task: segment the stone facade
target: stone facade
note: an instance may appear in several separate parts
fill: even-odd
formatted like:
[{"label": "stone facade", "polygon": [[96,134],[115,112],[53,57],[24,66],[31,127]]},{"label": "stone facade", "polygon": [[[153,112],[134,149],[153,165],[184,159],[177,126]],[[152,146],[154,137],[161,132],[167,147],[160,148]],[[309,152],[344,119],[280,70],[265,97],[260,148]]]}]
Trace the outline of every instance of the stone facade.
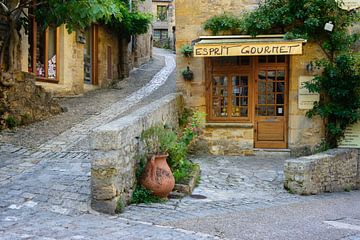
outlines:
[{"label": "stone facade", "polygon": [[[168,47],[174,50],[175,50],[175,39],[176,41],[175,32],[175,0],[153,0],[152,3],[152,12],[155,17],[156,17],[153,23],[153,34],[154,44],[161,47]],[[161,20],[157,18],[157,10],[158,6],[163,6],[167,8],[166,20]],[[167,39],[162,39],[160,40],[156,39],[155,32],[160,30],[167,31],[168,36]]]},{"label": "stone facade", "polygon": [[284,173],[285,177],[284,186],[292,192],[303,195],[319,194],[320,193],[327,192],[348,191],[354,189],[359,189],[359,177],[360,179],[358,150],[338,149],[333,149],[322,153],[295,159],[287,160],[284,167]]},{"label": "stone facade", "polygon": [[[191,81],[185,81],[180,73],[177,76],[177,90],[183,93],[186,107],[195,108],[206,113],[206,77],[205,62],[204,58],[184,58],[179,51],[180,47],[185,44],[193,44],[201,36],[212,35],[203,29],[203,23],[212,16],[225,12],[239,15],[243,11],[250,11],[258,7],[260,0],[243,0],[239,1],[235,0],[218,1],[208,0],[198,0],[192,1],[176,0],[176,9],[177,37],[176,41],[177,57],[177,66],[180,72],[189,65],[194,74],[194,79]],[[324,57],[319,46],[312,43],[306,43],[303,47],[303,55],[289,55],[288,109],[287,128],[287,148],[291,149],[297,155],[311,152],[315,145],[319,144],[324,135],[323,122],[319,119],[309,119],[305,116],[306,110],[302,110],[298,108],[298,96],[299,86],[298,82],[300,76],[311,76],[316,74],[316,72],[307,72],[306,67],[309,62]],[[254,147],[254,119],[249,123],[216,123],[208,122],[203,139],[208,143],[210,152],[214,154],[251,154]]]},{"label": "stone facade", "polygon": [[91,205],[93,209],[105,213],[114,214],[119,201],[125,204],[131,199],[132,194],[136,180],[135,172],[138,161],[137,156],[139,156],[140,146],[139,138],[142,131],[149,127],[157,124],[166,123],[174,127],[178,126],[178,120],[183,107],[183,100],[181,94],[170,94],[138,110],[127,116],[109,123],[94,130],[90,137],[90,145],[92,157],[91,174],[91,184],[92,196]]}]

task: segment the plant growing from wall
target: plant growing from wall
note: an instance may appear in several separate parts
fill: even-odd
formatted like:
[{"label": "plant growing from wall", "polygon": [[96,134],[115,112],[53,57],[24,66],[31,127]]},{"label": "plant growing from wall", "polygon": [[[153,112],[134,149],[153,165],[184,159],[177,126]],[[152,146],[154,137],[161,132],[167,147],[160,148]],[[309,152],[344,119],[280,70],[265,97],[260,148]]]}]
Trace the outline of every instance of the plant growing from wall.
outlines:
[{"label": "plant growing from wall", "polygon": [[181,73],[184,79],[189,81],[193,79],[194,75],[193,71],[190,70],[190,58],[192,57],[193,53],[193,46],[192,46],[189,44],[185,44],[180,47],[180,52],[183,57],[187,58],[188,62],[188,65],[186,69],[181,70]]},{"label": "plant growing from wall", "polygon": [[[315,78],[305,86],[312,92],[317,92],[321,94],[321,100],[315,104],[314,108],[307,113],[307,117],[312,117],[317,115],[323,118],[326,126],[326,132],[325,137],[327,142],[330,147],[336,147],[343,136],[346,128],[360,119],[359,111],[360,106],[359,75],[359,55],[354,53],[352,49],[353,44],[359,39],[359,34],[354,34],[350,33],[349,29],[354,23],[358,23],[360,19],[358,10],[345,11],[340,8],[341,1],[331,0],[269,0],[260,4],[255,11],[244,13],[239,17],[230,17],[226,14],[215,16],[206,21],[203,29],[211,31],[216,34],[222,31],[230,31],[236,33],[248,34],[254,36],[261,34],[272,34],[285,33],[285,38],[303,38],[316,43],[320,46],[327,58],[316,62],[319,68],[323,69],[323,73]],[[333,25],[333,31],[328,31],[324,29],[325,24]]]}]

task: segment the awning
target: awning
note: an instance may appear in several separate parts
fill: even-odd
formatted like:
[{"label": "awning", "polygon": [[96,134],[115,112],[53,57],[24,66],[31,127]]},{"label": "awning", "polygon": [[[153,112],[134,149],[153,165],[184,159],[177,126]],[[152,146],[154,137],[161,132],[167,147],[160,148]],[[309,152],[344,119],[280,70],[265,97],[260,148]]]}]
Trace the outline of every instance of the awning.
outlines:
[{"label": "awning", "polygon": [[229,56],[248,56],[271,55],[297,55],[302,54],[302,44],[307,42],[303,39],[291,39],[293,40],[284,39],[284,35],[263,35],[253,38],[247,35],[241,35],[239,36],[201,36],[198,41],[194,46],[194,57],[206,57]]}]

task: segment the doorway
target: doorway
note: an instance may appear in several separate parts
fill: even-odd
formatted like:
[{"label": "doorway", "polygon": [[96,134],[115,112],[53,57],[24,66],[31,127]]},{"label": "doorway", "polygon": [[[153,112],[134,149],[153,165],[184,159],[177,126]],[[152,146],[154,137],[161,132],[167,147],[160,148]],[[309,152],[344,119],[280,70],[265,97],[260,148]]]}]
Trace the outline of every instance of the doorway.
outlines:
[{"label": "doorway", "polygon": [[254,131],[254,148],[286,148],[287,144],[288,95],[288,58],[284,56],[261,56],[257,58],[254,76],[255,76],[255,108]]}]

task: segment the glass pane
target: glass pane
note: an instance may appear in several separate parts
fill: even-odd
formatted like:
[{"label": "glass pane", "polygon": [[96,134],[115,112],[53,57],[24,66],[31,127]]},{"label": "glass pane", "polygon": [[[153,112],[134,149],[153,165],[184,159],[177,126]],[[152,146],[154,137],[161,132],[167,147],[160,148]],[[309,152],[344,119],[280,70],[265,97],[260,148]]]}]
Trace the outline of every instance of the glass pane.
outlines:
[{"label": "glass pane", "polygon": [[45,32],[43,31],[41,26],[38,26],[37,33],[36,53],[36,76],[41,77],[45,77],[45,67],[44,63],[45,57]]},{"label": "glass pane", "polygon": [[246,66],[250,65],[250,57],[244,56],[246,57],[242,57],[240,58],[241,64],[241,65]]},{"label": "glass pane", "polygon": [[258,61],[260,63],[266,63],[266,56],[259,56]]},{"label": "glass pane", "polygon": [[240,98],[241,107],[242,106],[247,106],[248,104],[248,98],[247,97],[244,97]]},{"label": "glass pane", "polygon": [[276,77],[276,71],[268,71],[268,75],[267,78],[268,76],[268,81],[275,81]]},{"label": "glass pane", "polygon": [[248,87],[241,87],[240,90],[240,95],[243,96],[248,96]]},{"label": "glass pane", "polygon": [[258,103],[261,104],[266,104],[266,96],[264,95],[258,95]]},{"label": "glass pane", "polygon": [[48,78],[56,78],[56,28],[52,27],[49,27],[48,34],[48,62],[47,60],[48,66]]},{"label": "glass pane", "polygon": [[264,71],[259,71],[258,75],[258,79],[264,81],[266,80],[266,72]]},{"label": "glass pane", "polygon": [[213,111],[213,115],[217,117],[226,117],[227,115],[227,104],[228,106],[227,99],[228,92],[227,87],[228,81],[226,76],[213,76],[213,87],[212,85],[213,99],[212,105]]},{"label": "glass pane", "polygon": [[248,77],[246,76],[241,76],[241,85],[246,86],[248,85]]},{"label": "glass pane", "polygon": [[280,81],[284,81],[285,79],[285,71],[281,70],[277,71],[277,80]]},{"label": "glass pane", "polygon": [[276,85],[277,86],[276,89],[277,92],[283,93],[285,89],[285,83],[283,82],[277,82]]},{"label": "glass pane", "polygon": [[286,58],[285,55],[278,55],[277,58],[277,62],[280,63],[285,63]]},{"label": "glass pane", "polygon": [[277,94],[277,98],[276,103],[279,104],[284,104],[284,95],[282,94]]},{"label": "glass pane", "polygon": [[275,107],[273,106],[268,106],[267,109],[267,116],[275,116]]},{"label": "glass pane", "polygon": [[240,112],[240,116],[243,117],[247,117],[248,115],[248,109],[246,108],[241,108]]},{"label": "glass pane", "polygon": [[275,95],[273,94],[268,94],[267,97],[267,104],[275,104]]},{"label": "glass pane", "polygon": [[284,116],[284,106],[277,106],[276,109],[276,116]]},{"label": "glass pane", "polygon": [[266,82],[258,82],[258,93],[261,94],[265,94],[265,90]]},{"label": "glass pane", "polygon": [[87,29],[85,32],[86,41],[84,45],[84,81],[87,83],[91,83],[92,74],[90,73],[92,72],[91,67],[91,33],[90,29]]},{"label": "glass pane", "polygon": [[266,116],[266,108],[267,110],[266,106],[258,106],[256,110],[257,110],[257,116]]},{"label": "glass pane", "polygon": [[266,87],[267,94],[268,93],[273,93],[274,91],[273,92],[274,88],[274,84],[276,83],[271,82],[267,82]]},{"label": "glass pane", "polygon": [[269,56],[268,57],[268,63],[275,63],[276,61],[276,56],[275,55],[271,55]]},{"label": "glass pane", "polygon": [[240,77],[238,76],[233,76],[232,78],[232,82],[233,86],[239,86],[240,84]]}]

